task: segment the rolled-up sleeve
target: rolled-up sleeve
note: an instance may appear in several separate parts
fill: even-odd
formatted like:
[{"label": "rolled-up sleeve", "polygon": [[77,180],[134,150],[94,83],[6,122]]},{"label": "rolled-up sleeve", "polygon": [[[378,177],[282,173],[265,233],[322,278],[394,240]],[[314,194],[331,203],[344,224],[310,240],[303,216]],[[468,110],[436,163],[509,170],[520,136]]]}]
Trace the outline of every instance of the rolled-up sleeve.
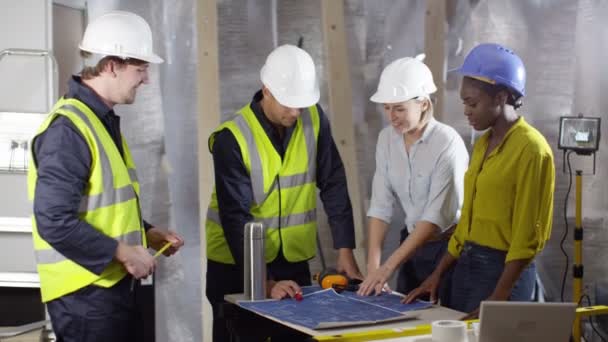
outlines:
[{"label": "rolled-up sleeve", "polygon": [[376,147],[376,169],[373,177],[372,188],[372,194],[369,208],[367,214],[368,217],[373,217],[389,223],[393,215],[393,208],[395,200],[394,193],[388,178],[389,160],[389,150],[388,141],[390,137],[387,130],[383,130],[379,135]]},{"label": "rolled-up sleeve", "polygon": [[430,188],[428,198],[421,216],[419,220],[431,222],[439,227],[443,231],[448,229],[459,220],[464,194],[464,184],[463,179],[469,160],[468,153],[464,144],[460,138],[455,138],[441,154],[438,160],[437,165],[432,172]]},{"label": "rolled-up sleeve", "polygon": [[448,253],[455,258],[459,258],[463,248],[466,235],[466,231],[463,229],[464,225],[459,223],[457,226],[448,243]]},{"label": "rolled-up sleeve", "polygon": [[512,238],[505,262],[513,260],[533,258],[544,246],[550,236],[552,224],[555,175],[553,157],[551,151],[538,150],[539,146],[532,143],[522,155],[521,166],[518,171],[512,226]]}]

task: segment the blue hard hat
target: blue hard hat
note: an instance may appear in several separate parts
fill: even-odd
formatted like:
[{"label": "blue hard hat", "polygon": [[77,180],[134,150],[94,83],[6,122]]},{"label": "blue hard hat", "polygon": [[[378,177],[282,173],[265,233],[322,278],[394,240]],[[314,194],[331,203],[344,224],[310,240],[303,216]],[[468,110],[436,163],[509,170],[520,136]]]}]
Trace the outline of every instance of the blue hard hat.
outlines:
[{"label": "blue hard hat", "polygon": [[490,43],[486,43],[478,45],[472,49],[466,57],[461,67],[454,70],[463,75],[494,84],[503,85],[514,91],[521,96],[525,96],[525,89],[526,73],[524,65],[521,59],[511,50],[498,44]]}]

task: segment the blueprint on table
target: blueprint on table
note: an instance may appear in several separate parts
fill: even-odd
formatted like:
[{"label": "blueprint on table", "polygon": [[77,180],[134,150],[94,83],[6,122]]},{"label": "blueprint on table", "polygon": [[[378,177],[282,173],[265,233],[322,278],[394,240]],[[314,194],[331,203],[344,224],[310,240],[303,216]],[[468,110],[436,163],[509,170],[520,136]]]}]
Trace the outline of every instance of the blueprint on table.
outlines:
[{"label": "blueprint on table", "polygon": [[411,311],[424,309],[432,307],[433,303],[417,300],[412,303],[408,304],[401,303],[402,297],[396,294],[392,294],[384,293],[378,296],[360,296],[353,292],[345,291],[340,294],[354,300],[358,300],[363,301],[367,303],[378,305],[389,309],[403,313]]},{"label": "blueprint on table", "polygon": [[333,289],[321,290],[316,286],[303,287],[304,300],[300,301],[293,299],[253,301],[239,301],[240,306],[263,315],[272,317],[283,321],[313,329],[319,329],[341,327],[355,325],[371,324],[396,320],[413,319],[416,315],[408,311],[426,308],[433,306],[429,303],[419,302],[411,304],[400,304],[400,296],[387,294],[371,297],[362,297],[352,293],[345,292],[338,294]]},{"label": "blueprint on table", "polygon": [[[386,308],[404,313],[405,312],[424,309],[432,307],[433,303],[424,301],[416,300],[412,303],[408,304],[401,303],[403,296],[395,292],[391,293],[383,293],[378,296],[360,296],[355,293],[357,292],[344,291],[339,294],[355,300],[360,300],[365,302],[382,306]],[[308,286],[302,287],[302,292],[304,295],[323,290],[320,286],[316,285],[312,286]]]}]

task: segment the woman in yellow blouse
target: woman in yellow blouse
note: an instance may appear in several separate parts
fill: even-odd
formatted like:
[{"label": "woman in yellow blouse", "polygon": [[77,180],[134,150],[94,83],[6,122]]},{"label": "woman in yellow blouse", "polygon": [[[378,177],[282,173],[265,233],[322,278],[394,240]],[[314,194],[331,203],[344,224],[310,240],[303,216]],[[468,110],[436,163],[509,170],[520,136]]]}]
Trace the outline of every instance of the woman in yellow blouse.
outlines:
[{"label": "woman in yellow blouse", "polygon": [[434,272],[416,289],[409,294],[405,301],[410,302],[421,294],[430,293],[432,299],[436,298],[436,293],[441,275],[454,265],[452,284],[448,303],[442,304],[457,310],[470,313],[469,317],[476,317],[480,302],[484,300],[510,300],[531,301],[536,277],[534,258],[542,249],[550,236],[552,221],[555,172],[552,151],[545,138],[516,112],[525,93],[525,69],[522,60],[510,50],[497,44],[482,44],[475,47],[467,56],[462,66],[457,71],[464,76],[460,92],[465,114],[471,126],[477,130],[489,129],[475,144],[469,167],[465,175],[464,187],[465,195],[461,218],[454,234],[450,240],[447,252]]}]

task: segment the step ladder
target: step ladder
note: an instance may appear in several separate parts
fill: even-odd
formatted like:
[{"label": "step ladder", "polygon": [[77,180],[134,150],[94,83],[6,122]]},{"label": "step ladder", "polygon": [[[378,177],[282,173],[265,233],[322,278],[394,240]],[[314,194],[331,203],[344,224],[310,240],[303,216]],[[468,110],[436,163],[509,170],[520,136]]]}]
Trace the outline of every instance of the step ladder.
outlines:
[{"label": "step ladder", "polygon": [[[40,125],[53,107],[57,97],[58,66],[52,52],[48,50],[22,49],[5,49],[0,52],[0,63],[10,58],[41,58],[46,60],[46,92],[47,98],[45,112],[40,113],[0,110],[0,173],[21,174],[17,177],[26,177],[29,155],[30,141]],[[31,221],[30,217],[0,217],[0,249],[6,249],[17,255],[12,255],[11,260],[20,260],[18,266],[0,262],[0,287],[23,288],[40,288],[33,246]],[[8,328],[0,328],[0,339],[25,334],[33,330],[43,328],[42,337],[44,341],[54,340],[48,314],[45,306],[45,320]]]}]

